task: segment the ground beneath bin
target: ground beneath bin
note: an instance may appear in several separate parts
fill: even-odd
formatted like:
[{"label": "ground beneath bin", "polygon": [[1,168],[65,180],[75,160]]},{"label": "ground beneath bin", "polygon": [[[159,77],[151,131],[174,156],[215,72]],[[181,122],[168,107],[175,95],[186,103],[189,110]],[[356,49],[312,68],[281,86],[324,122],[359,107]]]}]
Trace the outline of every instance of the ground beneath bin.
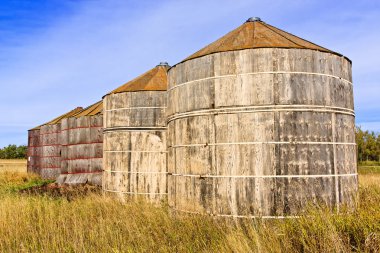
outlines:
[{"label": "ground beneath bin", "polygon": [[91,194],[101,194],[101,188],[102,187],[88,184],[71,185],[63,184],[65,185],[60,185],[56,183],[52,183],[40,186],[35,186],[20,190],[19,193],[27,195],[42,195],[51,197],[56,198],[66,198],[67,200],[71,200]]}]

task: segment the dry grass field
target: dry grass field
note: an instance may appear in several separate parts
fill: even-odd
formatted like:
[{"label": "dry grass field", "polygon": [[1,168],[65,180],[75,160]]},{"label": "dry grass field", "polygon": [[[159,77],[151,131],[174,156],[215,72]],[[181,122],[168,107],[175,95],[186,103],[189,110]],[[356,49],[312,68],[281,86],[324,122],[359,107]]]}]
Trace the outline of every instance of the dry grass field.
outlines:
[{"label": "dry grass field", "polygon": [[140,201],[121,203],[109,197],[82,189],[78,195],[68,197],[67,192],[63,191],[58,194],[38,194],[28,193],[24,190],[34,186],[39,186],[49,183],[35,176],[20,172],[0,172],[0,252],[380,252],[380,172],[360,169],[360,199],[356,211],[347,210],[338,215],[324,208],[312,207],[298,219],[276,220],[269,221],[259,220],[240,220],[236,222],[217,220],[204,216],[171,214],[164,203],[159,208]]},{"label": "dry grass field", "polygon": [[0,159],[0,172],[8,171],[15,172],[26,172],[27,168],[27,161],[24,159]]}]

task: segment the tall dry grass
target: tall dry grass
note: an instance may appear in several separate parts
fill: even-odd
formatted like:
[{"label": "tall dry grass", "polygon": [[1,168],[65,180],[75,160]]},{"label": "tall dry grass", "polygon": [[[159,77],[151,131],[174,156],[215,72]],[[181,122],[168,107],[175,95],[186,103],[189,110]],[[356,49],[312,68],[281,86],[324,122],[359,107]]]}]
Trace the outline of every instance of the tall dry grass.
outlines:
[{"label": "tall dry grass", "polygon": [[4,171],[11,172],[16,172],[14,171],[21,172],[26,172],[27,170],[27,160],[23,159],[0,159],[0,172],[6,172]]},{"label": "tall dry grass", "polygon": [[0,173],[0,252],[353,252],[380,252],[380,187],[368,180],[361,180],[360,193],[360,201],[355,212],[347,211],[339,216],[326,209],[311,208],[306,214],[298,219],[264,221],[265,220],[241,220],[234,222],[202,216],[170,214],[166,206],[156,207],[141,201],[121,203],[109,197],[93,194],[78,197],[70,201],[66,198],[20,194],[14,189],[20,189],[25,185],[42,184],[36,177],[18,173],[8,174]]}]

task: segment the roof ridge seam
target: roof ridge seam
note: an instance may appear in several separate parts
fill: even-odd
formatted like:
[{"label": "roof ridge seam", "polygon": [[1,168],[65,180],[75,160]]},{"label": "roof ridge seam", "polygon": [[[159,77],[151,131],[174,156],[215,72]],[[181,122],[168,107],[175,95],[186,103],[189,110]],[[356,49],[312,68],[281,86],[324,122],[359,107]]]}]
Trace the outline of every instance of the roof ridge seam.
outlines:
[{"label": "roof ridge seam", "polygon": [[[97,106],[96,103],[93,105],[94,107],[90,112],[89,111],[87,115],[91,114],[93,111],[95,111],[98,107],[100,103],[98,102],[97,103],[99,103]],[[95,104],[96,106],[94,106]]]},{"label": "roof ridge seam", "polygon": [[255,45],[255,37],[256,23],[258,22],[253,22],[253,34],[252,45]]},{"label": "roof ridge seam", "polygon": [[296,45],[300,46],[301,48],[305,48],[305,49],[308,47],[299,44],[293,41],[281,34],[277,32],[273,29],[263,22],[262,23],[262,24],[273,32],[279,35],[292,43],[294,43]]},{"label": "roof ridge seam", "polygon": [[[320,49],[311,49],[314,50],[321,51],[319,50],[322,49],[325,50],[326,50],[326,52],[332,53],[337,55],[345,57],[346,56],[344,56],[340,53],[333,51],[327,48],[321,46],[315,43],[300,37],[289,32],[283,30],[279,28],[275,27],[277,29],[283,32],[291,35],[303,41],[305,41],[319,48],[320,48]],[[304,48],[308,49],[310,48],[306,47]],[[274,26],[268,25],[272,27]]]}]

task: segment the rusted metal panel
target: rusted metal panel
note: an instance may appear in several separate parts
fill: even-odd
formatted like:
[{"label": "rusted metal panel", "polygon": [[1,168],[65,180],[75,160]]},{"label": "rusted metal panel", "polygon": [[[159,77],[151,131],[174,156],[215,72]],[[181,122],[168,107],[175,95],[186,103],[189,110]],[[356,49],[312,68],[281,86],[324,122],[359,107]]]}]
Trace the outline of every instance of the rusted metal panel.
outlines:
[{"label": "rusted metal panel", "polygon": [[[38,127],[31,129],[30,132],[35,132],[35,134],[39,133],[38,142],[36,135],[33,141],[35,143],[39,143],[39,147],[33,147],[37,150],[32,151],[35,153],[39,153],[38,158],[35,163],[39,165],[34,167],[34,172],[40,175],[41,177],[51,179],[56,179],[60,175],[61,161],[61,121],[64,119],[72,116],[83,110],[80,106],[44,124]],[[31,146],[27,148],[34,148]],[[29,143],[32,145],[32,142]]]},{"label": "rusted metal panel", "polygon": [[342,55],[320,46],[270,25],[260,20],[255,21],[248,21],[211,44],[188,57],[182,62],[215,53],[258,48],[278,48],[301,49],[309,49],[322,52],[326,52],[340,56]]},{"label": "rusted metal panel", "polygon": [[40,128],[32,130],[34,129],[28,131],[28,139],[27,160],[27,171],[31,173],[37,173],[39,172],[40,164],[41,148],[40,139]]},{"label": "rusted metal panel", "polygon": [[102,171],[103,143],[103,114],[102,116],[103,105],[102,100],[86,108],[82,111],[72,117],[68,118],[62,120],[61,126],[61,151],[62,155],[61,166],[61,174],[57,180],[58,183],[63,184],[80,184],[87,183],[101,185]]},{"label": "rusted metal panel", "polygon": [[134,79],[128,82],[109,93],[111,94],[123,92],[150,91],[166,91],[167,87],[167,71],[169,67],[167,64],[161,64],[146,72]]},{"label": "rusted metal panel", "polygon": [[59,122],[59,124],[50,124],[42,126],[40,131],[41,143],[41,150],[40,165],[41,165],[39,174],[40,174],[42,178],[51,179],[56,179],[60,174],[61,152],[60,135],[60,131],[61,127]]}]

